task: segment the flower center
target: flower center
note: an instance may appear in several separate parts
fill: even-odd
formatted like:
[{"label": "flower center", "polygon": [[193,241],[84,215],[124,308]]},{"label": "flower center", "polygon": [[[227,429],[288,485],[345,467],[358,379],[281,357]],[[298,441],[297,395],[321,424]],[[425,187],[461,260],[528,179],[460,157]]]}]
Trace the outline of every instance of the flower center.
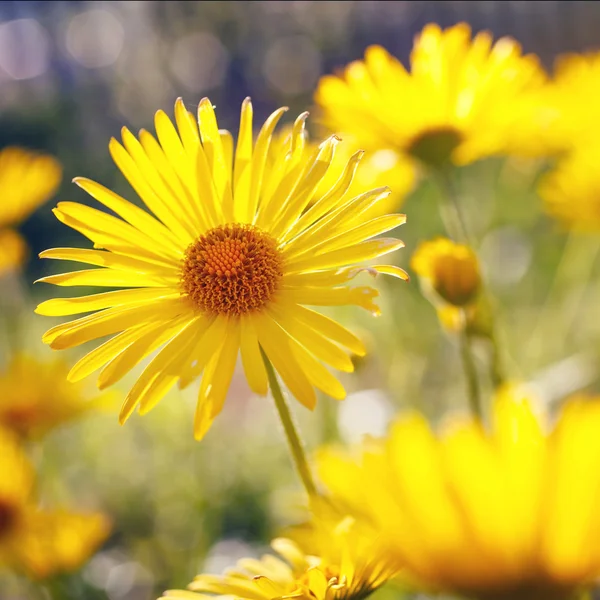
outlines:
[{"label": "flower center", "polygon": [[12,529],[16,519],[15,509],[10,505],[1,501],[0,502],[0,538],[4,535],[8,534]]},{"label": "flower center", "polygon": [[462,140],[461,133],[451,127],[439,127],[424,132],[414,138],[408,148],[409,155],[410,154],[427,165],[435,167],[445,166],[450,160],[452,153],[460,144]]},{"label": "flower center", "polygon": [[251,225],[239,224],[229,224],[214,228],[202,235],[186,249],[182,272],[182,286],[184,291],[199,310],[214,314],[239,315],[260,309],[269,301],[277,288],[282,276],[282,258],[273,237]]}]

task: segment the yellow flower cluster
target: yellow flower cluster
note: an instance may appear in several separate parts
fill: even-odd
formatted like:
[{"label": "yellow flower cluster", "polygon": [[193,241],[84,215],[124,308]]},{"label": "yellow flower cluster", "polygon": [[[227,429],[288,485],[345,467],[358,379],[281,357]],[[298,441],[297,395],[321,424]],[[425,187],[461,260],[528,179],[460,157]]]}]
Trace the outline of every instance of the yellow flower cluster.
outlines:
[{"label": "yellow flower cluster", "polygon": [[6,565],[35,579],[44,579],[54,575],[79,569],[107,538],[111,529],[108,519],[100,513],[74,513],[63,508],[51,510],[41,507],[33,492],[35,472],[16,436],[11,431],[0,429],[0,523],[0,563]]},{"label": "yellow flower cluster", "polygon": [[[27,357],[17,356],[0,382],[0,423],[13,432],[0,434],[0,485],[0,559],[39,578],[79,567],[110,533],[105,517],[43,510],[33,491],[33,470],[15,437],[32,440],[85,411],[76,384],[98,370],[98,388],[109,388],[145,362],[124,400],[119,417],[123,424],[134,412],[147,413],[176,385],[183,390],[199,378],[193,435],[203,438],[223,408],[239,360],[250,389],[258,395],[273,394],[295,459],[310,494],[311,522],[271,542],[276,553],[243,560],[221,576],[202,574],[185,590],[166,591],[167,599],[203,600],[207,594],[251,600],[362,600],[391,579],[435,593],[457,594],[480,600],[569,600],[600,577],[600,556],[596,541],[600,526],[600,400],[575,399],[567,402],[555,420],[517,387],[503,387],[494,398],[489,426],[482,418],[451,417],[437,434],[421,414],[399,416],[385,439],[368,439],[354,455],[325,449],[317,457],[319,476],[326,493],[317,496],[278,379],[305,408],[314,409],[318,390],[339,401],[346,395],[343,383],[330,371],[353,372],[353,357],[366,354],[364,342],[353,332],[312,307],[358,306],[378,316],[377,289],[364,281],[366,275],[409,279],[401,268],[378,260],[404,247],[391,232],[406,221],[396,210],[424,171],[447,177],[452,168],[493,156],[559,157],[557,165],[543,177],[539,190],[548,210],[570,229],[600,230],[600,172],[594,162],[599,153],[596,105],[575,111],[582,97],[594,97],[600,76],[599,56],[566,57],[551,76],[513,40],[470,31],[466,24],[445,29],[429,24],[416,39],[408,70],[382,47],[372,46],[340,75],[322,78],[315,96],[323,124],[335,132],[317,144],[305,133],[306,112],[280,133],[275,130],[286,108],[271,113],[254,138],[252,103],[242,102],[238,139],[219,127],[212,102],[202,99],[194,115],[177,99],[173,120],[160,110],[155,117],[156,136],[143,129],[136,138],[126,127],[109,145],[111,157],[144,204],[145,210],[91,179],[74,180],[104,209],[63,201],[53,211],[60,221],[90,239],[94,248],[55,248],[42,252],[41,258],[82,263],[92,268],[49,275],[39,281],[64,287],[97,286],[105,292],[43,301],[35,311],[48,317],[74,317],[47,330],[42,340],[57,351],[97,343],[65,373],[61,365],[46,370]],[[421,243],[410,263],[445,325],[459,332],[474,408],[479,397],[478,374],[469,345],[484,289],[479,260],[461,225],[463,241],[441,237]],[[0,225],[13,225],[53,192],[61,170],[50,160],[7,149],[0,156],[0,185],[12,194]],[[22,261],[24,246],[12,229],[0,229],[0,272]],[[484,332],[493,343],[492,324]]]}]

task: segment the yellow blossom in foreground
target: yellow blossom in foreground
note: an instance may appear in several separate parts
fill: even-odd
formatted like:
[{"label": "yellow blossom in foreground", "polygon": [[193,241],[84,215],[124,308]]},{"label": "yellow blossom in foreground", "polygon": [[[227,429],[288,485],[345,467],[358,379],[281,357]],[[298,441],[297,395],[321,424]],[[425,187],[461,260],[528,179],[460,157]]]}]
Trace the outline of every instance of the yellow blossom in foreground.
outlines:
[{"label": "yellow blossom in foreground", "polygon": [[0,192],[1,196],[0,207],[0,274],[20,265],[26,257],[26,245],[23,239],[14,231],[8,228],[20,223],[40,205],[51,197],[59,185],[62,175],[61,167],[55,159],[47,155],[40,154],[16,147],[7,147],[0,151]]},{"label": "yellow blossom in foreground", "polygon": [[91,408],[98,407],[103,399],[87,400],[81,383],[74,384],[67,381],[68,365],[62,361],[43,361],[21,353],[13,355],[5,372],[0,372],[0,425],[25,438],[38,438],[51,429],[76,418]]},{"label": "yellow blossom in foreground", "polygon": [[43,578],[59,573],[75,570],[88,560],[110,533],[110,525],[105,516],[98,514],[75,514],[65,511],[50,511],[37,509],[32,494],[34,476],[33,469],[17,440],[11,433],[0,429],[0,563],[26,573],[29,577]]},{"label": "yellow blossom in foreground", "polygon": [[[334,523],[315,522],[301,536],[305,543],[301,545],[292,539],[280,538],[273,540],[272,547],[282,558],[267,554],[260,559],[241,559],[234,568],[221,576],[201,574],[188,586],[191,591],[173,590],[164,593],[167,599],[184,598],[199,600],[207,593],[234,597],[246,600],[268,600],[291,597],[307,600],[359,600],[365,598],[394,575],[395,571],[384,557],[375,551],[372,538],[366,545],[364,534],[358,530],[359,525],[351,516]],[[316,554],[305,552],[309,546]]]},{"label": "yellow blossom in foreground", "polygon": [[321,79],[314,98],[322,110],[324,124],[344,136],[351,135],[359,145],[368,149],[390,149],[407,153],[427,164],[439,166],[451,161],[461,165],[495,154],[543,152],[543,148],[530,148],[529,128],[536,128],[540,125],[529,118],[532,112],[532,97],[536,99],[547,78],[534,55],[522,56],[519,44],[510,38],[502,38],[494,43],[489,32],[481,32],[472,38],[469,26],[463,22],[444,30],[434,24],[427,25],[415,40],[410,59],[410,72],[381,46],[371,46],[366,50],[364,61],[357,60],[349,64],[341,76],[326,76]]},{"label": "yellow blossom in foreground", "polygon": [[[356,153],[327,193],[317,195],[316,190],[331,165],[339,139],[331,135],[310,156],[305,153],[304,114],[295,121],[291,136],[271,164],[267,164],[273,131],[286,109],[279,109],[269,117],[253,143],[251,102],[247,99],[242,106],[240,130],[236,147],[229,132],[219,130],[213,105],[205,98],[199,104],[197,122],[179,99],[175,107],[176,127],[162,110],[155,117],[158,142],[148,131],[140,131],[139,140],[124,127],[121,144],[113,138],[109,147],[114,161],[150,210],[146,212],[90,179],[76,178],[76,183],[120,218],[81,204],[61,201],[54,211],[58,219],[92,239],[95,249],[59,248],[43,252],[40,257],[81,262],[102,267],[48,276],[41,281],[64,286],[100,286],[125,289],[82,297],[50,300],[37,307],[38,314],[58,316],[97,312],[49,329],[42,339],[54,349],[66,349],[106,336],[114,336],[83,357],[68,374],[74,382],[101,368],[98,383],[101,389],[116,383],[144,358],[159,350],[128,393],[119,417],[123,423],[138,406],[144,415],[177,383],[183,389],[202,374],[194,428],[195,437],[202,438],[222,408],[239,354],[251,390],[264,396],[269,389],[263,351],[294,396],[311,410],[316,402],[315,387],[338,400],[346,396],[343,386],[323,364],[350,373],[354,367],[348,351],[362,356],[366,352],[360,339],[336,322],[305,306],[357,305],[378,314],[374,299],[379,293],[371,287],[347,285],[364,269],[357,265],[401,248],[403,243],[395,237],[374,237],[402,225],[406,216],[395,214],[366,219],[365,214],[389,194],[384,187],[355,196],[348,192],[362,154]],[[408,275],[397,266],[369,266],[370,273],[385,273],[404,279]]]},{"label": "yellow blossom in foreground", "polygon": [[559,220],[566,229],[581,231],[596,232],[600,231],[600,172],[598,168],[598,162],[600,158],[600,144],[596,141],[588,143],[583,143],[564,158],[560,159],[554,168],[543,176],[538,187],[538,192],[544,202],[545,208],[549,214]]},{"label": "yellow blossom in foreground", "polygon": [[391,557],[425,588],[471,598],[501,600],[565,600],[593,583],[600,575],[600,550],[597,543],[600,515],[600,399],[573,399],[565,404],[555,424],[549,428],[544,413],[534,410],[534,404],[517,388],[505,388],[495,400],[490,432],[469,418],[454,418],[436,436],[420,414],[409,414],[396,421],[387,438],[364,447],[358,459],[333,451],[323,451],[318,459],[320,475],[332,497],[363,518],[368,518],[385,535]]},{"label": "yellow blossom in foreground", "polygon": [[443,300],[454,306],[462,307],[473,302],[480,290],[481,280],[477,256],[471,248],[462,244],[458,244],[447,238],[440,237],[430,241],[422,242],[416,250],[411,259],[411,268],[435,290]]},{"label": "yellow blossom in foreground", "polygon": [[[373,189],[388,186],[392,192],[387,199],[378,203],[371,210],[367,212],[365,216],[373,217],[396,211],[403,203],[405,198],[414,189],[417,177],[417,170],[413,161],[393,150],[385,149],[364,153],[357,146],[345,142],[338,146],[330,167],[317,187],[315,193],[315,198],[322,197],[332,187],[342,174],[348,162],[356,152],[360,152],[361,160],[360,168],[356,172],[352,183],[347,193],[353,197]],[[286,127],[274,138],[270,150],[270,160],[274,161],[279,154],[284,150],[289,141],[289,137],[292,133],[292,127]],[[318,144],[307,139],[304,151],[308,156],[318,149]],[[305,118],[309,114],[304,112]]]}]

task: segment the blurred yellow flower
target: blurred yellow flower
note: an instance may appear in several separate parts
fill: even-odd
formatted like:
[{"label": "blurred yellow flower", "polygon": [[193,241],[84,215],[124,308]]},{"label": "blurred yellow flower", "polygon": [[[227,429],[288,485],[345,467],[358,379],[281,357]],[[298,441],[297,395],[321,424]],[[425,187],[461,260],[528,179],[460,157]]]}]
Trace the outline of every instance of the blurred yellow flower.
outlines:
[{"label": "blurred yellow flower", "polygon": [[552,137],[551,142],[559,149],[565,150],[576,148],[586,140],[592,142],[597,139],[600,132],[600,108],[597,102],[591,102],[586,99],[596,98],[600,92],[600,52],[581,54],[569,54],[561,56],[557,59],[554,69],[554,75],[549,92],[551,102],[556,114],[551,130]]},{"label": "blurred yellow flower", "polygon": [[22,264],[26,256],[26,245],[23,239],[15,232],[7,228],[18,224],[23,220],[41,204],[49,199],[57,189],[62,176],[62,171],[58,162],[48,155],[40,154],[16,147],[7,147],[0,151],[0,191],[2,198],[0,205],[0,275],[9,270]]},{"label": "blurred yellow flower", "polygon": [[28,250],[26,242],[18,232],[12,229],[7,228],[5,229],[0,229],[0,275],[24,263],[26,259]]},{"label": "blurred yellow flower", "polygon": [[[356,265],[399,249],[404,244],[395,237],[371,238],[403,224],[406,216],[395,214],[365,220],[365,212],[389,196],[383,187],[353,197],[348,191],[361,154],[355,154],[330,190],[317,198],[315,191],[331,164],[338,138],[328,137],[309,158],[304,151],[304,114],[297,119],[287,145],[268,168],[267,159],[272,134],[285,109],[276,110],[264,124],[254,144],[252,137],[252,107],[249,99],[243,102],[239,138],[235,150],[230,132],[220,131],[212,105],[205,97],[198,107],[198,124],[179,99],[174,109],[178,131],[163,110],[156,113],[157,140],[145,130],[137,140],[125,127],[122,131],[123,145],[113,138],[109,145],[113,159],[155,217],[93,181],[78,177],[76,183],[122,219],[78,203],[60,202],[55,210],[57,218],[90,238],[97,249],[56,249],[43,252],[40,257],[76,261],[104,267],[49,276],[41,281],[64,286],[88,285],[129,288],[90,296],[50,300],[37,307],[38,314],[57,316],[97,312],[49,329],[42,339],[54,349],[64,349],[118,333],[85,356],[72,369],[68,378],[74,382],[101,368],[99,387],[112,385],[150,354],[162,347],[128,393],[119,417],[123,423],[139,404],[141,414],[148,412],[177,381],[183,389],[202,373],[194,428],[195,438],[202,438],[222,408],[239,354],[251,390],[266,395],[269,383],[260,350],[266,354],[293,395],[309,409],[316,404],[315,386],[338,400],[346,395],[343,386],[321,363],[349,373],[354,366],[346,350],[361,355],[366,351],[360,340],[336,322],[304,306],[357,305],[377,314],[376,290],[367,286],[350,287],[346,284],[363,270]],[[399,267],[370,266],[371,273],[385,273],[404,279],[408,276]]]},{"label": "blurred yellow flower", "polygon": [[24,572],[33,577],[44,578],[54,574],[77,569],[94,553],[110,532],[110,525],[105,516],[99,514],[79,515],[63,511],[50,512],[36,508],[32,495],[34,480],[33,469],[16,437],[8,431],[0,430],[0,563]]},{"label": "blurred yellow flower", "polygon": [[[347,193],[351,196],[356,196],[375,188],[390,187],[391,193],[387,199],[380,202],[370,210],[366,212],[366,216],[378,216],[397,210],[403,203],[407,195],[414,189],[417,177],[414,161],[390,149],[383,149],[367,153],[361,152],[361,161],[360,168],[356,171],[351,185]],[[321,197],[327,193],[340,177],[352,156],[361,149],[345,141],[337,147],[330,167],[318,185],[314,195],[315,199]],[[292,127],[283,127],[278,135],[274,136],[269,153],[271,165],[281,152],[285,152],[292,132]],[[318,144],[307,139],[304,152],[309,156],[318,150]],[[308,112],[303,114],[308,117]]]},{"label": "blurred yellow flower", "polygon": [[469,163],[490,155],[525,152],[532,153],[526,129],[539,126],[530,122],[532,96],[536,98],[547,79],[536,56],[530,55],[522,56],[519,44],[512,39],[502,38],[494,43],[490,33],[480,32],[473,39],[468,24],[461,23],[444,30],[434,24],[427,25],[416,39],[410,58],[410,72],[381,46],[371,46],[366,50],[364,60],[350,63],[341,76],[326,76],[321,79],[315,95],[316,102],[322,108],[324,124],[340,135],[352,135],[358,144],[367,149],[390,149],[407,153],[427,164],[440,166],[449,161],[459,164]]},{"label": "blurred yellow flower", "polygon": [[293,597],[308,600],[356,600],[365,598],[395,574],[382,557],[365,551],[365,547],[359,543],[365,538],[356,534],[354,518],[346,517],[330,529],[317,526],[306,539],[313,548],[319,551],[319,555],[306,553],[304,548],[292,539],[278,538],[272,541],[272,547],[285,560],[273,555],[266,555],[258,560],[249,558],[238,561],[235,569],[226,572],[221,576],[203,574],[198,576],[188,587],[192,591],[172,590],[165,592],[164,597],[168,599],[183,598],[199,600],[207,593],[223,596],[231,596],[245,600],[268,600]]},{"label": "blurred yellow flower", "polygon": [[24,438],[38,438],[51,429],[61,425],[78,417],[89,409],[99,406],[106,396],[93,400],[88,400],[82,385],[67,382],[68,366],[62,361],[43,361],[22,353],[17,353],[12,356],[6,371],[0,374],[0,425]]},{"label": "blurred yellow flower", "polygon": [[323,450],[318,459],[320,475],[332,495],[354,513],[370,519],[385,537],[391,557],[425,588],[473,598],[501,600],[566,600],[600,576],[600,552],[596,543],[600,519],[600,399],[574,399],[566,403],[555,423],[549,427],[545,413],[537,409],[524,390],[512,385],[503,389],[495,399],[491,429],[485,432],[480,423],[466,418],[456,418],[447,423],[440,435],[435,435],[421,414],[410,414],[398,419],[386,439],[366,444],[358,460],[332,450]]},{"label": "blurred yellow flower", "polygon": [[458,244],[447,238],[439,237],[431,241],[422,242],[415,251],[411,259],[411,268],[436,291],[443,300],[451,305],[461,307],[473,303],[480,291],[481,281],[477,256],[471,248],[462,244]]},{"label": "blurred yellow flower", "polygon": [[541,178],[537,191],[544,202],[545,210],[552,216],[559,220],[566,229],[580,231],[596,232],[600,231],[600,172],[598,168],[598,162],[600,158],[600,144],[596,141],[592,143],[583,143],[570,153],[559,160],[555,167]]},{"label": "blurred yellow flower", "polygon": [[105,515],[98,513],[79,514],[62,509],[53,511],[30,511],[20,532],[18,546],[16,553],[21,568],[32,578],[44,579],[56,574],[75,571],[84,565],[106,540],[111,532],[111,523]]}]

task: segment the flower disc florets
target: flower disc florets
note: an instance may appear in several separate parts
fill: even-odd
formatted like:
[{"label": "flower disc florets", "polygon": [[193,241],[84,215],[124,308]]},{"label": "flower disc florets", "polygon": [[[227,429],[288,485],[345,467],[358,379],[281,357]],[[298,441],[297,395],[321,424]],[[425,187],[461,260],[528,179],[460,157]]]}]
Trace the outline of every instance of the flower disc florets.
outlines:
[{"label": "flower disc florets", "polygon": [[203,312],[228,315],[239,315],[260,309],[271,299],[282,277],[282,260],[275,238],[251,225],[241,224],[229,224],[215,228],[202,235],[186,249],[182,273],[182,287],[195,306]]}]

